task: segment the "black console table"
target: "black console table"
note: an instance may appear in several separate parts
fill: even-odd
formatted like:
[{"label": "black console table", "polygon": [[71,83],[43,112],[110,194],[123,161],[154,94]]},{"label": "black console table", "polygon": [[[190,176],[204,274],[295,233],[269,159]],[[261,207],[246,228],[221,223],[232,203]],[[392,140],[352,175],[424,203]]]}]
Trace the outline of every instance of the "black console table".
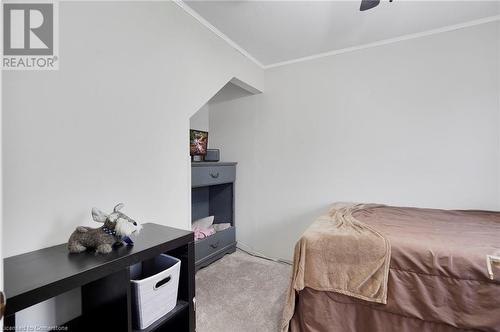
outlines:
[{"label": "black console table", "polygon": [[132,318],[130,276],[130,266],[152,258],[162,253],[166,253],[181,260],[181,266],[177,305],[174,309],[144,331],[195,331],[195,317],[194,240],[192,232],[150,223],[144,225],[143,229],[132,247],[124,246],[116,249],[107,255],[96,255],[90,252],[78,254],[69,254],[65,244],[55,246],[4,259],[4,286],[7,299],[4,325],[9,329],[15,327],[15,313],[28,307],[78,287],[82,289],[82,315],[62,326],[68,326],[68,331],[135,331],[132,327]]}]

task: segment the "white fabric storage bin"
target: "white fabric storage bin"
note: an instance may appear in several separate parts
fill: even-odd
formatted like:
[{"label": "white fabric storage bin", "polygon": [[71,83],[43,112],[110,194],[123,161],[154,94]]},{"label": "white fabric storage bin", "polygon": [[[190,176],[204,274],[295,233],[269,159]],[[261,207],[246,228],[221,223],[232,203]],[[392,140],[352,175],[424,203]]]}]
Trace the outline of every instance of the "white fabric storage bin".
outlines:
[{"label": "white fabric storage bin", "polygon": [[180,268],[181,261],[174,257],[163,254],[151,260],[145,261],[131,268],[131,279],[134,319],[134,327],[140,329],[144,329],[169,312],[176,306],[179,280]]}]

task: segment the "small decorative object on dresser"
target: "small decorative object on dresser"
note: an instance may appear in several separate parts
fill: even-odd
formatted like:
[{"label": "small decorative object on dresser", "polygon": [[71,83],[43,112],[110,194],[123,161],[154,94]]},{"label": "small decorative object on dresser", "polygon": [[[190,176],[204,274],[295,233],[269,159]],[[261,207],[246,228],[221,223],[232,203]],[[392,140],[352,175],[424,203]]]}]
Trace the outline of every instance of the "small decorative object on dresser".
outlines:
[{"label": "small decorative object on dresser", "polygon": [[218,162],[220,159],[220,150],[218,149],[207,149],[207,152],[205,156],[204,160],[208,162]]},{"label": "small decorative object on dresser", "polygon": [[204,157],[207,153],[208,141],[208,132],[204,131],[190,129],[190,153],[192,160],[198,162],[203,161]]},{"label": "small decorative object on dresser", "polygon": [[68,242],[68,250],[72,253],[79,253],[89,249],[97,251],[95,253],[106,254],[111,252],[113,247],[122,246],[124,241],[128,245],[133,245],[133,241],[129,237],[134,233],[139,232],[142,226],[126,215],[119,211],[123,208],[124,204],[120,203],[114,207],[113,212],[108,215],[96,208],[92,208],[92,214],[93,220],[104,224],[102,227],[94,228],[79,226],[76,229],[71,235]]}]

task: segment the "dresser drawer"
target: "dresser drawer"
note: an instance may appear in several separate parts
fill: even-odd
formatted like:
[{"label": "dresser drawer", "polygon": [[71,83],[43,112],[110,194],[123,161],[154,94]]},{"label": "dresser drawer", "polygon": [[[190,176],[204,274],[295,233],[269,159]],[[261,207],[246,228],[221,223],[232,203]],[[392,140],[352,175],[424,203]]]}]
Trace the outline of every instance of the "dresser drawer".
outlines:
[{"label": "dresser drawer", "polygon": [[234,182],[235,178],[236,166],[202,166],[200,167],[192,167],[192,187],[199,187],[219,184],[228,183]]},{"label": "dresser drawer", "polygon": [[216,233],[203,239],[199,240],[195,242],[195,262],[199,262],[200,260],[204,259],[226,247],[234,243],[235,241],[235,230],[234,226],[224,230]]}]

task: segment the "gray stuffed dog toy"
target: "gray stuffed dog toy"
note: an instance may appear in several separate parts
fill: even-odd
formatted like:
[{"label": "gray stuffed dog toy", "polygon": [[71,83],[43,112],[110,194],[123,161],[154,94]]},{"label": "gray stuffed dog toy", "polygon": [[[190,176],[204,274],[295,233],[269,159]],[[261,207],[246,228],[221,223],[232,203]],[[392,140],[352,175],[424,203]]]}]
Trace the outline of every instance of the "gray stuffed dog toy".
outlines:
[{"label": "gray stuffed dog toy", "polygon": [[104,223],[103,227],[95,228],[80,226],[71,234],[68,243],[68,250],[72,253],[80,253],[87,250],[94,250],[98,253],[102,254],[106,254],[112,251],[113,247],[122,246],[124,241],[128,245],[133,245],[133,241],[129,238],[131,234],[139,232],[142,226],[126,215],[119,211],[123,208],[124,204],[120,203],[114,207],[113,212],[108,215],[96,208],[92,208],[92,216],[94,221]]}]

